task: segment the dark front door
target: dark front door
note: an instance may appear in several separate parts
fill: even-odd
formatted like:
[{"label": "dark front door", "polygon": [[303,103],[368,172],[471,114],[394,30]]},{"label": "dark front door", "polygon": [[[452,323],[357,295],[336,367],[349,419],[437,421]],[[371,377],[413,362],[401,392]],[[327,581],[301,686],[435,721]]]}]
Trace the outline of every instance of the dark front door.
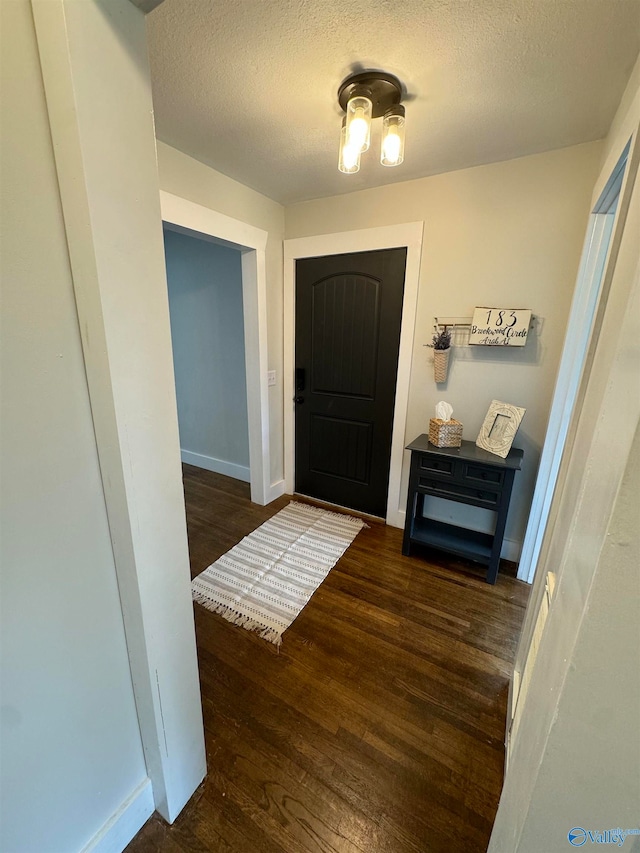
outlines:
[{"label": "dark front door", "polygon": [[406,248],[393,249],[298,260],[296,264],[296,492],[381,517],[386,516],[392,430],[406,260]]}]

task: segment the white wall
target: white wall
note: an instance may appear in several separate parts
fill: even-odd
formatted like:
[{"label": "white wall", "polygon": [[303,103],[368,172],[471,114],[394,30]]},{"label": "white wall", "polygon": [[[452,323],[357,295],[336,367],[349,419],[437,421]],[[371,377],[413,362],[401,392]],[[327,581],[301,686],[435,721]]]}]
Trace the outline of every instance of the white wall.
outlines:
[{"label": "white wall", "polygon": [[282,314],[282,242],[284,235],[284,208],[277,203],[159,141],[157,145],[160,189],[268,232],[266,251],[268,346],[269,368],[277,371],[277,384],[269,388],[269,412],[271,483],[281,482],[283,475],[283,421],[282,370],[283,329]]},{"label": "white wall", "polygon": [[244,338],[241,256],[238,250],[164,228],[164,236],[180,441],[184,460],[249,482],[249,447]]},{"label": "white wall", "polygon": [[1,639],[2,669],[0,848],[8,853],[65,853],[82,849],[146,777],[88,393],[63,221],[30,5],[27,0],[2,3],[2,274],[2,478]]},{"label": "white wall", "polygon": [[[602,325],[582,387],[581,404],[574,420],[573,450],[563,460],[523,631],[534,620],[548,571],[557,574],[557,584],[538,651],[509,764],[489,849],[493,853],[537,853],[542,849],[551,853],[570,849],[566,832],[576,825],[589,830],[638,827],[640,741],[638,678],[640,640],[637,617],[640,600],[637,509],[639,502],[638,453],[640,330],[640,185],[637,177],[622,187],[629,211],[612,275],[605,275],[608,294],[601,318]],[[638,61],[603,149],[602,170],[596,181],[592,202],[596,201],[612,169],[640,121],[640,65]],[[627,170],[632,175],[638,164],[640,149],[636,140]],[[516,665],[521,668],[528,650],[522,642]],[[628,838],[622,849],[637,850],[640,840]]]},{"label": "white wall", "polygon": [[78,315],[78,319],[140,729],[156,809],[172,822],[205,775],[205,756],[179,447],[153,119],[144,14],[127,0],[31,0]]},{"label": "white wall", "polygon": [[[589,208],[589,202],[602,145],[598,142],[524,158],[296,205],[286,208],[286,239],[421,220],[425,225],[406,441],[426,431],[437,401],[445,399],[454,406],[454,416],[464,423],[464,438],[474,442],[491,400],[499,399],[528,409],[514,444],[525,451],[523,470],[516,477],[503,555],[517,560],[527,520]],[[432,339],[434,316],[470,316],[476,305],[529,308],[542,319],[522,350],[454,347],[448,383],[435,386],[430,351],[423,346]],[[486,521],[479,512],[471,514],[467,508],[447,504],[449,517],[469,521],[481,530]]]}]

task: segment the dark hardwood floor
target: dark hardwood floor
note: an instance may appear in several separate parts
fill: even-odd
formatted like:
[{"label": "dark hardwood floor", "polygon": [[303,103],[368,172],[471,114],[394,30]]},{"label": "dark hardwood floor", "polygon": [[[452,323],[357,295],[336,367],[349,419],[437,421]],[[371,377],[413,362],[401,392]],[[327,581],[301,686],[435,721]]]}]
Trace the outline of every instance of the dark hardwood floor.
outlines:
[{"label": "dark hardwood floor", "polygon": [[[484,569],[429,553],[409,558],[401,556],[401,531],[373,521],[355,540],[284,636],[281,650],[197,605],[195,614],[209,775],[171,828],[155,814],[128,847],[129,853],[212,851],[239,853],[458,853],[486,851],[502,783],[508,681],[529,588],[502,570],[495,587],[484,583]],[[287,503],[285,496],[265,508],[249,503],[249,485],[186,465],[184,475],[192,575],[197,574]]]}]

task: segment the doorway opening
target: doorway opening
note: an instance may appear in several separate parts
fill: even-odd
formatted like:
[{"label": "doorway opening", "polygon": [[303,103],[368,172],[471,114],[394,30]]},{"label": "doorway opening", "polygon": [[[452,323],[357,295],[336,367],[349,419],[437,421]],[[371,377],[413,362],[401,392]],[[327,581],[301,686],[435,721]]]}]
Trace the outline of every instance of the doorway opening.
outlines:
[{"label": "doorway opening", "polygon": [[[568,556],[587,528],[595,528],[596,538],[590,543],[592,548],[606,532],[601,526],[606,513],[589,512],[587,522],[582,518],[576,528],[576,513],[586,488],[582,473],[589,478],[591,440],[597,433],[595,427],[611,409],[605,405],[606,395],[600,398],[598,413],[593,403],[600,376],[592,373],[599,350],[605,356],[610,345],[600,336],[610,310],[617,316],[616,331],[624,340],[626,322],[620,323],[620,310],[614,299],[612,308],[609,293],[616,274],[632,194],[638,166],[637,137],[631,137],[610,174],[591,213],[549,423],[532,510],[523,548],[528,562],[522,567],[523,579],[535,581],[520,635],[508,701],[506,755],[508,766],[527,713],[527,695],[549,620],[557,606],[554,591],[570,565],[571,580],[562,598],[563,641],[575,636],[584,604],[583,592],[589,588],[595,565],[575,557],[570,562]],[[615,440],[609,455],[613,466],[616,460]],[[613,369],[607,381],[611,388]],[[599,475],[604,468],[601,457]]]},{"label": "doorway opening", "polygon": [[296,493],[379,517],[386,517],[392,431],[406,260],[406,248],[384,250],[301,259],[296,262],[296,422]]},{"label": "doorway opening", "polygon": [[166,228],[176,234],[211,242],[220,247],[239,252],[242,289],[242,317],[243,321],[248,447],[248,477],[251,488],[251,501],[264,506],[283,492],[283,483],[271,487],[268,382],[265,251],[267,232],[161,190],[160,194],[162,218]]},{"label": "doorway opening", "polygon": [[171,225],[164,223],[164,239],[181,456],[183,462],[248,482],[250,478],[241,256],[239,249],[176,231]]},{"label": "doorway opening", "polygon": [[295,442],[295,399],[296,394],[295,373],[296,262],[301,259],[398,248],[406,250],[405,276],[392,429],[388,485],[386,505],[386,524],[400,528],[404,528],[405,506],[401,499],[403,478],[407,478],[409,454],[405,452],[407,411],[412,354],[413,350],[420,263],[422,248],[423,221],[286,240],[284,246],[284,374],[283,379],[285,406],[284,417],[284,435],[285,485],[288,493],[294,493],[296,478]]}]

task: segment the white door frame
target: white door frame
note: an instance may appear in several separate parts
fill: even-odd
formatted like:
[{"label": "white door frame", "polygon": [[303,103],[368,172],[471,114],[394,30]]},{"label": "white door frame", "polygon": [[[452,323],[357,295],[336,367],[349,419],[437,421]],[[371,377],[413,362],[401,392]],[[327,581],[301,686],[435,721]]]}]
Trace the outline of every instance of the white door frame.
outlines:
[{"label": "white door frame", "polygon": [[574,412],[591,340],[606,273],[611,261],[616,242],[612,237],[615,227],[619,234],[624,226],[625,212],[611,205],[618,197],[625,178],[630,146],[629,142],[608,179],[590,216],[567,327],[534,493],[517,574],[517,578],[532,583],[535,576],[563,454]]},{"label": "white door frame", "polygon": [[409,390],[424,223],[419,221],[409,223],[285,240],[284,245],[284,446],[285,485],[287,493],[293,494],[295,487],[295,408],[293,404],[295,359],[295,261],[303,258],[407,247],[407,253],[392,437],[386,521],[389,525],[402,528],[404,524],[405,509],[401,502],[401,484]]},{"label": "white door frame", "polygon": [[265,253],[267,232],[213,210],[161,190],[160,195],[162,219],[186,233],[191,232],[212,237],[241,249],[241,260],[249,442],[251,501],[265,506],[271,498],[270,467],[269,406],[267,380],[268,360],[266,302],[266,268]]},{"label": "white door frame", "polygon": [[[503,797],[508,788],[511,761],[529,762],[530,756],[525,758],[517,745],[524,741],[530,753],[533,740],[542,745],[553,722],[553,709],[538,705],[535,716],[536,732],[532,742],[527,697],[529,678],[534,684],[541,666],[546,673],[552,660],[555,680],[561,679],[585,611],[602,544],[606,538],[611,515],[638,421],[638,393],[629,393],[630,378],[636,365],[632,343],[637,341],[639,266],[637,242],[631,235],[638,233],[637,175],[640,162],[640,124],[629,128],[627,165],[614,218],[613,230],[591,333],[569,429],[566,453],[561,459],[556,488],[543,534],[536,572],[519,639],[509,691],[506,733],[506,754],[507,772]],[[606,199],[615,171],[608,160],[595,186],[599,189],[593,209],[594,214],[607,213]],[[553,648],[545,644],[545,609],[549,620],[562,620],[562,631],[555,634]],[[520,774],[517,797],[522,801],[522,778]],[[587,244],[594,231],[592,220],[587,231]],[[619,165],[625,150],[614,161]]]},{"label": "white door frame", "polygon": [[534,578],[565,443],[573,412],[589,340],[613,225],[613,215],[591,214],[574,295],[540,463],[517,574],[517,578],[532,583]]}]

